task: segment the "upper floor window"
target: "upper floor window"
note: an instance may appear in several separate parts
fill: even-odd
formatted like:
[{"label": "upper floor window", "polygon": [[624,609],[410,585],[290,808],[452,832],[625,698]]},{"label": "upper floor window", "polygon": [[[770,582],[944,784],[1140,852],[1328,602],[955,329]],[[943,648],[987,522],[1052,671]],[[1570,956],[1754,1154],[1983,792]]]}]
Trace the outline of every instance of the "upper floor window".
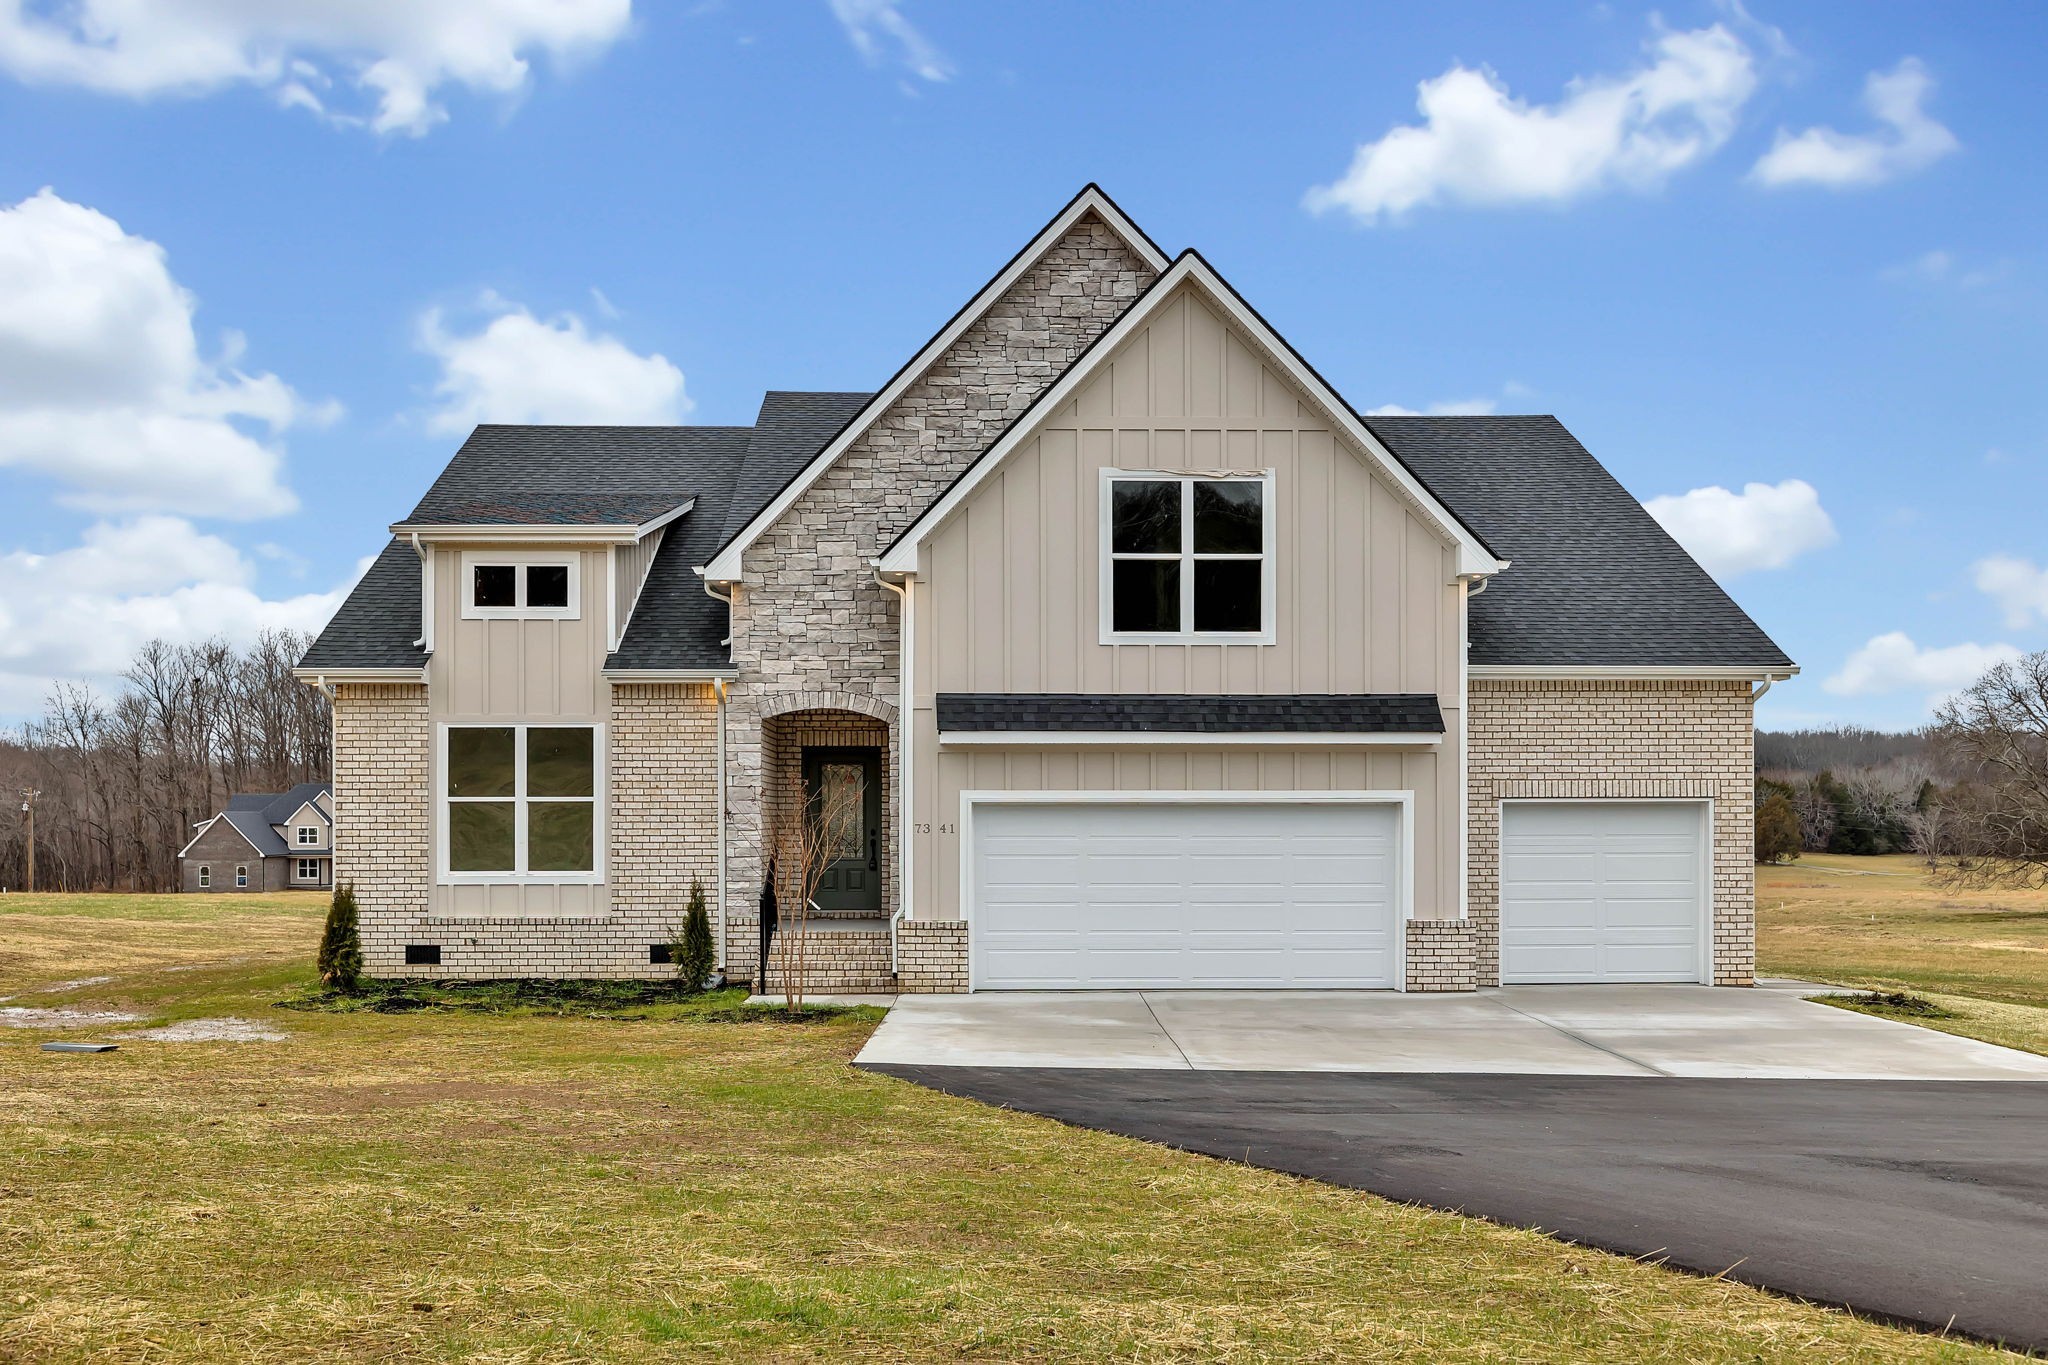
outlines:
[{"label": "upper floor window", "polygon": [[579,556],[574,553],[523,553],[516,556],[484,551],[465,552],[462,558],[463,584],[462,613],[465,618],[540,618],[573,619],[579,615]]},{"label": "upper floor window", "polygon": [[298,826],[296,832],[296,843],[303,846],[317,846],[321,843],[319,827],[310,826]]},{"label": "upper floor window", "polygon": [[443,728],[441,825],[443,874],[447,880],[593,882],[599,877],[601,729],[590,725],[450,725]]},{"label": "upper floor window", "polygon": [[1273,636],[1273,527],[1270,513],[1272,473],[1221,477],[1105,472],[1103,546],[1103,643],[1146,643],[1201,641],[1271,643]]}]

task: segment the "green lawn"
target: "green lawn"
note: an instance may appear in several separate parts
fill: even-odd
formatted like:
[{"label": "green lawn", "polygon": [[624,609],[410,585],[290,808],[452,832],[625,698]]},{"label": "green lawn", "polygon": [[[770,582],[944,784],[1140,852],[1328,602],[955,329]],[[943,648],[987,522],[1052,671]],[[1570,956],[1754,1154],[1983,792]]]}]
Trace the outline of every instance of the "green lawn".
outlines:
[{"label": "green lawn", "polygon": [[[8,897],[0,906],[0,991],[14,1006],[124,1008],[154,1019],[236,1016],[290,1033],[281,1044],[177,1044],[133,1041],[99,1057],[40,1053],[43,1038],[109,1033],[0,1032],[0,1360],[986,1360],[1052,1359],[1745,1361],[1990,1359],[1995,1353],[1511,1230],[972,1104],[848,1067],[872,1022],[857,1014],[805,1025],[731,1021],[669,1005],[636,1006],[611,1019],[480,1013],[303,1013],[273,1003],[305,989],[319,906],[308,900]],[[55,993],[37,986],[105,973],[114,981]]]},{"label": "green lawn", "polygon": [[1928,1026],[2048,1054],[2048,892],[1952,890],[1931,885],[1922,864],[1911,856],[1863,857],[1805,855],[1791,864],[1758,868],[1758,951],[1760,972],[1922,996],[1945,1008],[1951,1017],[1914,1020]]}]

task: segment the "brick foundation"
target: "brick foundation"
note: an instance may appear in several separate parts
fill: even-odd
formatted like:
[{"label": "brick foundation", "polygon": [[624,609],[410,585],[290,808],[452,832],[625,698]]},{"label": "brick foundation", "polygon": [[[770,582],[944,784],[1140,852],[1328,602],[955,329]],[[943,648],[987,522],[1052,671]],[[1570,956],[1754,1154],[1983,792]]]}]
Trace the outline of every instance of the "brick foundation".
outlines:
[{"label": "brick foundation", "polygon": [[968,924],[964,921],[902,920],[897,923],[897,989],[902,993],[946,993],[967,991],[969,984],[968,951]]},{"label": "brick foundation", "polygon": [[1477,983],[1477,938],[1472,921],[1458,918],[1444,919],[1411,919],[1406,922],[1405,988],[1411,992],[1450,992],[1475,990]]}]

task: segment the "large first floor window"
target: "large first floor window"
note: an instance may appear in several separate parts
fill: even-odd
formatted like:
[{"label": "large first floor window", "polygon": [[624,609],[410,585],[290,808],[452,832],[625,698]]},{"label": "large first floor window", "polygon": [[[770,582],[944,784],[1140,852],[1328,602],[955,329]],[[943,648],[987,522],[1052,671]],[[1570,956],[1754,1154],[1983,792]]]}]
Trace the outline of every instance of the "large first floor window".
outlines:
[{"label": "large first floor window", "polygon": [[1206,477],[1109,472],[1105,480],[1104,570],[1105,643],[1204,640],[1263,642],[1271,639],[1272,530],[1269,475]]},{"label": "large first floor window", "polygon": [[453,880],[593,881],[599,875],[600,726],[585,725],[519,724],[452,724],[443,728],[442,797],[443,871]]},{"label": "large first floor window", "polygon": [[313,881],[317,882],[320,878],[320,860],[311,858],[298,858],[296,862],[296,879],[302,881]]}]

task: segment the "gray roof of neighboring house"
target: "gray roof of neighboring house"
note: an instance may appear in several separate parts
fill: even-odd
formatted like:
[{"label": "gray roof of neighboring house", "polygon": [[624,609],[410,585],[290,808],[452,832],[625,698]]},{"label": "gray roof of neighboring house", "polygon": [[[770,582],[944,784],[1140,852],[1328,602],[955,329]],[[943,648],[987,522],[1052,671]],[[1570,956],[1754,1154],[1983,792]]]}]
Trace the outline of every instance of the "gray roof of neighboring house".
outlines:
[{"label": "gray roof of neighboring house", "polygon": [[1444,724],[1437,697],[1432,694],[1294,695],[1220,695],[965,694],[940,692],[935,699],[940,731],[995,732],[1164,732],[1215,733],[1332,732],[1444,733]]},{"label": "gray roof of neighboring house", "polygon": [[316,804],[315,797],[331,793],[331,783],[308,782],[296,785],[285,793],[240,793],[232,795],[219,816],[240,832],[261,857],[285,857],[294,855],[294,847],[278,834],[272,826],[285,823],[305,805],[313,802],[324,823],[332,825],[331,817]]},{"label": "gray roof of neighboring house", "polygon": [[1654,667],[1742,666],[1772,669],[1790,668],[1792,661],[1555,417],[1544,415],[1371,417],[1362,419],[1442,501],[1453,508],[1512,565],[1469,604],[1469,661],[1474,665]]}]

